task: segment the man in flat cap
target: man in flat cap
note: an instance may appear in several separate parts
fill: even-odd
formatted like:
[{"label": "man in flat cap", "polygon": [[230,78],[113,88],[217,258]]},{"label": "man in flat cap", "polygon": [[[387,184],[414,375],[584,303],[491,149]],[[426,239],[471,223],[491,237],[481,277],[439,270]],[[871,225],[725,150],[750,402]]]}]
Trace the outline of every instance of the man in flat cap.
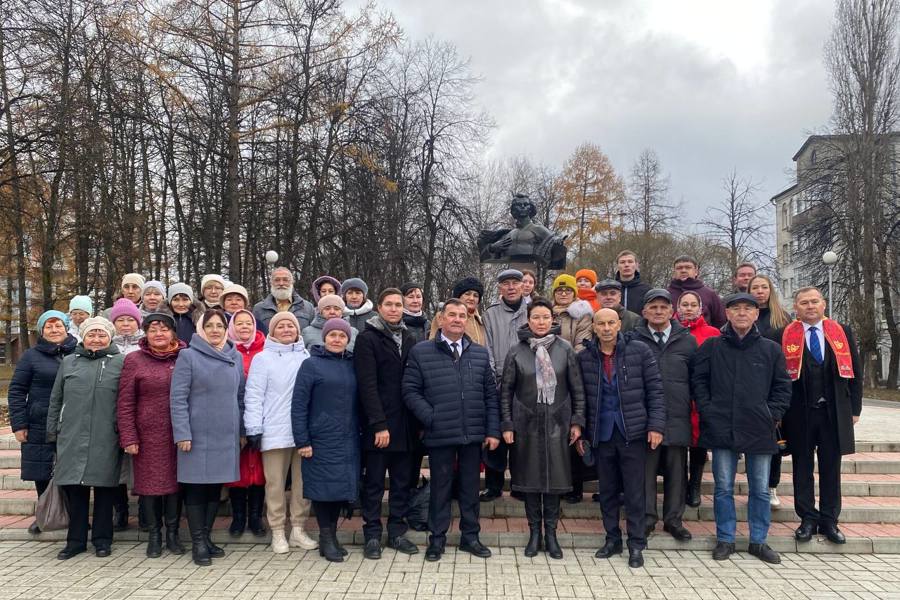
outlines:
[{"label": "man in flat cap", "polygon": [[717,544],[711,556],[716,560],[726,560],[735,550],[736,514],[734,498],[734,484],[739,454],[743,454],[749,486],[748,515],[750,537],[749,552],[767,563],[780,564],[780,555],[766,544],[771,514],[768,483],[771,456],[778,451],[776,428],[790,405],[792,391],[784,354],[778,344],[761,336],[755,324],[759,314],[758,303],[751,294],[736,293],[724,298],[726,323],[721,336],[706,340],[695,353],[692,363],[692,387],[700,418],[700,446],[712,449],[712,466],[715,483],[714,507],[717,535]]}]

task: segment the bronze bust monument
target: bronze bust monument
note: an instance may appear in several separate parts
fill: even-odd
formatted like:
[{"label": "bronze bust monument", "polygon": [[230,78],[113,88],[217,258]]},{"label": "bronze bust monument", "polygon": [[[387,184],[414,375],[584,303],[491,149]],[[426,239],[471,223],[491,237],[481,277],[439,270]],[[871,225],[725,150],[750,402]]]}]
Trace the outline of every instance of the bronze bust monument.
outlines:
[{"label": "bronze bust monument", "polygon": [[567,251],[564,242],[567,236],[561,236],[532,220],[537,212],[537,207],[526,194],[515,193],[510,206],[510,213],[515,220],[517,226],[513,229],[482,230],[479,236],[478,243],[481,262],[539,266],[550,269],[565,269]]}]

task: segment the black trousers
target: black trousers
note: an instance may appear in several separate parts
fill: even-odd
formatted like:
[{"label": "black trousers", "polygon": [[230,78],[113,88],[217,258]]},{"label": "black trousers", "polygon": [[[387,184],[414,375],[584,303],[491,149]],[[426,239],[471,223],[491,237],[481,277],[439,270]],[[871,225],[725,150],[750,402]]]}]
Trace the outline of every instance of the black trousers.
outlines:
[{"label": "black trousers", "polygon": [[[502,493],[505,477],[505,470],[496,470],[485,466],[485,485],[486,491],[491,491],[498,494]],[[509,446],[501,439],[497,449],[491,452],[492,457],[500,457],[495,460],[502,460],[504,465],[508,465],[509,451]]]},{"label": "black trousers", "polygon": [[627,443],[618,430],[614,429],[612,437],[608,442],[600,442],[594,449],[595,461],[598,478],[598,486],[603,522],[607,540],[616,542],[621,540],[622,534],[619,522],[619,516],[623,503],[620,494],[624,494],[628,541],[628,548],[642,550],[646,547],[645,524],[646,493],[645,480],[647,444],[643,439]]},{"label": "black trousers", "polygon": [[35,486],[38,496],[42,495],[49,485],[50,481],[48,480],[36,480],[34,482]]},{"label": "black trousers", "polygon": [[658,522],[657,499],[657,470],[661,465],[663,474],[663,521],[665,525],[676,526],[681,526],[685,507],[687,482],[685,477],[686,471],[687,447],[660,445],[654,450],[648,448],[646,460],[645,479],[646,525],[654,525]]},{"label": "black trousers", "polygon": [[708,449],[699,447],[690,447],[688,451],[688,482],[699,486],[702,481],[703,470],[708,458]]},{"label": "black trousers", "polygon": [[782,458],[781,454],[775,453],[771,459],[769,481],[769,488],[776,488],[780,484],[782,465]]},{"label": "black trousers", "polygon": [[[842,457],[840,451],[836,425],[829,416],[827,408],[807,409],[807,446],[799,448],[794,444],[790,445],[793,465],[794,500],[796,513],[802,520],[822,524],[837,524],[841,510],[841,467]],[[818,457],[819,483],[819,510],[816,509],[814,480],[815,457]]]},{"label": "black trousers", "polygon": [[408,452],[391,452],[375,450],[366,452],[363,459],[365,464],[364,487],[362,514],[364,521],[363,530],[365,539],[380,538],[382,533],[381,508],[384,492],[384,480],[386,472],[389,477],[389,514],[387,526],[389,539],[404,535],[409,530],[404,517],[408,509],[412,482],[410,480],[412,455]]},{"label": "black trousers", "polygon": [[[88,534],[91,490],[91,486],[71,485],[61,486],[67,500],[69,517],[69,525],[67,535],[67,547],[78,548],[86,548]],[[113,508],[117,491],[117,487],[94,487],[93,521],[90,526],[91,534],[91,541],[94,547],[107,549],[111,548],[113,533]]]},{"label": "black trousers", "polygon": [[181,483],[182,487],[185,505],[204,505],[215,502],[218,503],[220,499],[222,484]]},{"label": "black trousers", "polygon": [[446,536],[451,520],[451,500],[454,476],[454,465],[458,463],[458,501],[460,512],[460,522],[461,542],[475,542],[480,531],[479,516],[480,504],[479,500],[481,449],[480,442],[457,446],[434,447],[429,449],[431,476],[431,493],[429,507],[429,519],[430,543],[442,546],[446,543]]},{"label": "black trousers", "polygon": [[342,509],[346,504],[346,502],[340,501],[312,501],[312,505],[316,518],[318,526],[320,531],[324,529],[336,529],[338,520]]}]

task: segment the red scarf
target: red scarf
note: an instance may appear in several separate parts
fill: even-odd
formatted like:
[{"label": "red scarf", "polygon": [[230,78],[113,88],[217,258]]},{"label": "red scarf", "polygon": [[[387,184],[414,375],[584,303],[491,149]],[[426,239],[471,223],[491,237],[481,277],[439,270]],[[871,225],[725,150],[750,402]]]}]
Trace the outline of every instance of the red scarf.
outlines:
[{"label": "red scarf", "polygon": [[[849,379],[854,377],[852,362],[849,346],[844,330],[837,322],[827,318],[822,321],[823,334],[835,357],[840,377]],[[802,321],[795,320],[786,327],[782,338],[782,347],[786,360],[788,373],[792,381],[799,380],[802,364],[803,351],[805,343],[805,333]]]}]

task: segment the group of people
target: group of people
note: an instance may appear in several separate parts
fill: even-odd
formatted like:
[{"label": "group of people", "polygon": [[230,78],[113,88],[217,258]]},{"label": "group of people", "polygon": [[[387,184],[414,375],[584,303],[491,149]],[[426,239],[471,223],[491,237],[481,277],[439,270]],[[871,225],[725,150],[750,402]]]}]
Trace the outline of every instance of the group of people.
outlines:
[{"label": "group of people", "polygon": [[[209,537],[226,485],[231,503],[231,534],[271,532],[273,552],[315,548],[329,561],[341,562],[347,553],[336,537],[339,518],[348,503],[360,503],[366,559],[380,559],[385,528],[387,547],[409,555],[420,550],[407,536],[407,514],[424,455],[428,454],[431,480],[425,560],[441,560],[451,520],[451,499],[459,503],[460,550],[486,559],[492,553],[479,539],[479,505],[502,496],[508,467],[511,494],[524,502],[530,534],[524,555],[564,556],[556,534],[563,504],[583,501],[584,481],[595,479],[606,539],[595,555],[601,559],[624,552],[619,515],[624,504],[630,567],[643,566],[643,550],[658,521],[657,475],[663,475],[662,529],[680,541],[692,539],[682,520],[686,505],[699,506],[703,467],[711,450],[717,542],[713,557],[723,561],[735,551],[734,473],[742,456],[749,479],[750,553],[772,564],[781,560],[766,542],[784,442],[793,458],[798,540],[807,541],[818,531],[837,544],[846,541],[839,529],[841,456],[854,451],[853,427],[861,411],[861,372],[852,330],[825,317],[825,299],[815,287],[795,292],[793,321],[781,304],[770,279],[745,262],[736,270],[734,292],[722,298],[700,280],[697,260],[678,256],[667,289],[641,281],[636,253],[622,251],[613,277],[601,280],[589,268],[556,277],[546,298],[539,295],[535,273],[506,268],[497,278],[498,300],[481,312],[484,284],[473,276],[459,280],[431,320],[424,313],[424,290],[412,282],[371,295],[363,279],[321,276],[311,284],[312,303],[298,295],[290,269],[273,269],[269,296],[251,306],[248,290],[217,275],[204,275],[198,296],[186,283],[163,284],[132,273],[122,278],[122,297],[98,317],[88,296],[73,297],[69,312],[47,311],[37,321],[38,342],[18,363],[9,393],[12,429],[22,445],[22,477],[44,494],[51,480],[65,492],[71,522],[61,560],[86,551],[91,490],[94,497],[91,541],[98,556],[110,555],[113,531],[127,525],[127,488],[138,497],[140,526],[148,530],[147,556],[185,552],[178,533],[183,504],[195,563],[204,566],[225,553]],[[318,526],[317,541],[303,530],[311,503]],[[813,468],[818,456],[821,501],[816,509]],[[381,518],[386,476],[389,490],[386,527]]]}]

